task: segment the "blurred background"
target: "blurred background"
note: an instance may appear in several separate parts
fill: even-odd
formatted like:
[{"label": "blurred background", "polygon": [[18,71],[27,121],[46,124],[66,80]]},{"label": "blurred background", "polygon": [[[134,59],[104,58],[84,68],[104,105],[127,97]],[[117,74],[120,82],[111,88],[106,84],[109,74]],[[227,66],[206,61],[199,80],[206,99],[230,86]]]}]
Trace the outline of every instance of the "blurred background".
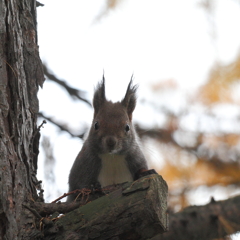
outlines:
[{"label": "blurred background", "polygon": [[[104,73],[106,81],[106,95],[109,100],[118,101],[123,97],[132,74],[134,74],[134,83],[139,84],[138,103],[133,116],[150,168],[154,168],[167,181],[169,188],[169,208],[175,212],[189,205],[203,205],[208,203],[213,196],[215,200],[222,200],[240,194],[240,11],[240,1],[236,0],[119,0],[72,0],[68,1],[58,0],[41,0],[42,6],[38,7],[38,36],[41,59],[45,65],[46,80],[43,87],[39,92],[40,112],[39,125],[46,118],[47,122],[41,132],[41,144],[39,160],[38,179],[42,179],[46,202],[49,202],[68,191],[68,175],[73,162],[83,143],[83,137],[91,123],[93,111],[90,105],[92,99],[94,88]],[[239,235],[234,235],[232,239],[240,239]]]}]

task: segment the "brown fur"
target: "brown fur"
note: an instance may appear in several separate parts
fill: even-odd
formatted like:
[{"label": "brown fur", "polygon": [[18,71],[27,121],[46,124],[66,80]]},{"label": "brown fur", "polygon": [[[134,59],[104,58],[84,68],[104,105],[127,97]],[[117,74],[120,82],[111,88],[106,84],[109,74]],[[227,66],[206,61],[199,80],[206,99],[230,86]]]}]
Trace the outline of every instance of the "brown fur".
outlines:
[{"label": "brown fur", "polygon": [[[129,84],[125,95],[121,102],[112,103],[111,101],[106,100],[105,93],[105,80],[103,76],[103,80],[98,85],[95,91],[93,101],[94,111],[94,115],[91,128],[87,139],[84,144],[73,165],[69,177],[69,191],[84,188],[90,188],[100,184],[114,184],[133,180],[137,172],[141,169],[147,169],[147,163],[138,143],[138,139],[133,125],[132,124],[132,114],[136,105],[136,94],[137,86],[132,86],[132,78]],[[75,196],[69,195],[68,201],[74,200]]]}]

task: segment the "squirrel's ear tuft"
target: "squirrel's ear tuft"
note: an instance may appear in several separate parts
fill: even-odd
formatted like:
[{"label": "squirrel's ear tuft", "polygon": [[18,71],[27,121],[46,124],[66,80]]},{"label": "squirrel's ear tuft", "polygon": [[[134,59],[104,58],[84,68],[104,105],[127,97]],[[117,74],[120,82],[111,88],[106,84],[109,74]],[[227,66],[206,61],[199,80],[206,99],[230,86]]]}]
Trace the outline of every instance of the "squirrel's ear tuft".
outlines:
[{"label": "squirrel's ear tuft", "polygon": [[100,108],[104,103],[106,101],[105,92],[105,79],[104,74],[102,80],[102,81],[99,82],[95,90],[93,101],[94,112],[94,116],[96,115]]},{"label": "squirrel's ear tuft", "polygon": [[136,93],[138,86],[136,85],[132,85],[133,76],[132,76],[129,84],[124,98],[122,99],[121,103],[125,108],[126,106],[127,111],[130,121],[132,120],[132,112],[134,111],[136,104]]}]

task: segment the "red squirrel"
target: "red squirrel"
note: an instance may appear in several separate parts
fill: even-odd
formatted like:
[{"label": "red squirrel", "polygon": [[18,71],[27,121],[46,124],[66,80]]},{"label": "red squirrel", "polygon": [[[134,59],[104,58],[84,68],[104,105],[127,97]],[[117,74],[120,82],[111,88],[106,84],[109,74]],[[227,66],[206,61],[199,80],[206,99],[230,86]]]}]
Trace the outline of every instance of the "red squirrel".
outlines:
[{"label": "red squirrel", "polygon": [[[132,84],[132,77],[131,79],[124,98],[119,102],[114,103],[106,99],[105,92],[105,80],[103,75],[102,81],[98,83],[97,87],[95,91],[93,100],[94,114],[92,124],[88,136],[71,169],[69,176],[69,192],[77,189],[90,188],[99,184],[103,187],[110,185],[136,180],[138,174],[147,171],[147,162],[138,143],[138,137],[132,123],[132,114],[136,105],[136,94],[137,86]],[[75,200],[76,194],[68,195],[68,202]],[[156,172],[155,171],[147,174],[155,173]]]}]

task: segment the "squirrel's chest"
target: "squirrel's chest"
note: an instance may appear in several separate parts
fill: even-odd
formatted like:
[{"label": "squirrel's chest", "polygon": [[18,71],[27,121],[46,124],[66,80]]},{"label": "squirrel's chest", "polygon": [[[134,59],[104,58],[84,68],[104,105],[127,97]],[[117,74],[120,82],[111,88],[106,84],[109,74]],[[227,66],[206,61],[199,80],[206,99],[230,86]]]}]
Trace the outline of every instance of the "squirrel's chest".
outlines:
[{"label": "squirrel's chest", "polygon": [[133,181],[133,177],[128,168],[127,163],[125,159],[125,156],[121,155],[109,154],[104,154],[100,155],[102,165],[101,168],[98,178],[98,180],[102,187],[106,186],[125,182],[129,181]]}]

